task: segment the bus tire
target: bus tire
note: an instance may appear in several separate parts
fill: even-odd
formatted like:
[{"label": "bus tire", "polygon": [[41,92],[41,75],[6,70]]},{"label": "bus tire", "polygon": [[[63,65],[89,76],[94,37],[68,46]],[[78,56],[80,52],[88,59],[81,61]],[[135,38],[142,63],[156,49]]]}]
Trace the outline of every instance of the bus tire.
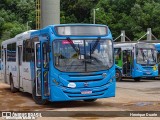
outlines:
[{"label": "bus tire", "polygon": [[14,84],[12,75],[10,75],[10,89],[12,93],[14,93],[18,91],[18,89],[14,87]]},{"label": "bus tire", "polygon": [[85,99],[87,100],[83,100],[86,102],[94,102],[98,99]]},{"label": "bus tire", "polygon": [[118,69],[116,69],[116,81],[121,81],[122,79],[122,74],[120,70]]},{"label": "bus tire", "polygon": [[134,79],[135,82],[138,82],[142,79],[139,77],[135,78]]},{"label": "bus tire", "polygon": [[49,102],[46,100],[42,100],[42,97],[40,96],[36,96],[36,86],[34,85],[32,92],[32,96],[34,101],[35,101],[36,104],[43,105],[45,105]]}]

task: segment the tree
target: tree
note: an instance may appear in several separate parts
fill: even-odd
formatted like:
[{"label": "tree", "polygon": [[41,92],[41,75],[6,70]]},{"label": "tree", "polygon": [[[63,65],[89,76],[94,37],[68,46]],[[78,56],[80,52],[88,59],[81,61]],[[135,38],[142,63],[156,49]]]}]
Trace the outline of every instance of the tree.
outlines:
[{"label": "tree", "polygon": [[0,36],[0,40],[5,40],[15,36],[16,35],[22,32],[26,31],[26,25],[27,21],[32,21],[32,25],[31,23],[30,25],[33,30],[35,27],[35,0],[1,0],[0,3]]}]

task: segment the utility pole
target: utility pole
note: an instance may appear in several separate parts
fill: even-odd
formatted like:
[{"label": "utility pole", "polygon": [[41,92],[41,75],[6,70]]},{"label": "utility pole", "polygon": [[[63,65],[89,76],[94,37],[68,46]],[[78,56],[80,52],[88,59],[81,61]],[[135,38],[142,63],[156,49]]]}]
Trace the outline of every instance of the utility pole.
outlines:
[{"label": "utility pole", "polygon": [[125,31],[123,30],[121,30],[121,42],[125,42]]},{"label": "utility pole", "polygon": [[95,24],[96,15],[96,11],[98,11],[100,9],[98,8],[94,9],[93,10],[93,24]]},{"label": "utility pole", "polygon": [[27,21],[27,32],[28,30],[28,24],[32,22],[33,21]]},{"label": "utility pole", "polygon": [[152,39],[152,35],[151,28],[147,28],[147,41],[151,41]]}]

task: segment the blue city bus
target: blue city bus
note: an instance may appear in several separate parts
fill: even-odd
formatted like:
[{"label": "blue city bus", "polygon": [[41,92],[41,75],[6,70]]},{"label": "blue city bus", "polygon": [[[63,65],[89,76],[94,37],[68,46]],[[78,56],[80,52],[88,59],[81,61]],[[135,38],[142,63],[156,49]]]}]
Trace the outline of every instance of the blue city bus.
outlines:
[{"label": "blue city bus", "polygon": [[158,76],[160,76],[160,41],[155,41],[157,42],[154,41],[150,41],[154,43],[157,51],[157,56],[158,68]]},{"label": "blue city bus", "polygon": [[[10,84],[12,92],[16,92],[17,89],[24,92],[28,92],[32,94],[34,101],[38,104],[46,104],[47,101],[55,102],[56,101],[65,101],[82,100],[88,102],[92,102],[100,98],[106,98],[115,96],[115,70],[112,35],[107,25],[87,24],[61,24],[59,25],[54,25],[48,26],[40,30],[32,30],[18,35],[11,39],[2,42],[2,46],[3,70],[4,78],[6,83]],[[16,51],[16,59],[10,60],[12,61],[7,61],[7,49],[10,45],[10,51]],[[11,69],[7,69],[8,65]]]},{"label": "blue city bus", "polygon": [[141,42],[141,43],[130,42],[128,43],[115,43],[114,46],[114,50],[116,69],[116,77],[117,81],[121,81],[123,77],[130,77],[134,79],[136,81],[140,81],[141,78],[146,77],[144,78],[153,77],[157,77],[158,75],[157,55],[157,52],[155,47],[154,44],[150,43]]},{"label": "blue city bus", "polygon": [[143,42],[150,43],[154,44],[157,51],[157,57],[158,71],[158,78],[157,76],[158,80],[160,76],[160,40],[153,40],[149,41],[143,40]]}]

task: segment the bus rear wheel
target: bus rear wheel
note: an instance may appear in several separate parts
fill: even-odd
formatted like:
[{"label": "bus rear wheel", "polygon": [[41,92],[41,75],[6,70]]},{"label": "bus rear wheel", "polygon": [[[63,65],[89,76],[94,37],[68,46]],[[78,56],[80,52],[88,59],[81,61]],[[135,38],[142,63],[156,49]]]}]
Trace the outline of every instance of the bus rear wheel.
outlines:
[{"label": "bus rear wheel", "polygon": [[134,79],[135,82],[138,82],[142,79],[139,77],[135,78]]},{"label": "bus rear wheel", "polygon": [[32,92],[32,96],[34,101],[35,101],[36,104],[43,105],[45,105],[49,102],[47,100],[43,100],[41,96],[37,96],[36,93],[36,86],[34,85]]},{"label": "bus rear wheel", "polygon": [[120,70],[116,69],[116,81],[121,81],[122,79],[122,74]]},{"label": "bus rear wheel", "polygon": [[87,102],[93,102],[97,100],[98,99],[87,99],[83,101]]},{"label": "bus rear wheel", "polygon": [[14,93],[18,91],[18,89],[14,87],[14,85],[12,75],[10,75],[10,89],[12,93]]}]

